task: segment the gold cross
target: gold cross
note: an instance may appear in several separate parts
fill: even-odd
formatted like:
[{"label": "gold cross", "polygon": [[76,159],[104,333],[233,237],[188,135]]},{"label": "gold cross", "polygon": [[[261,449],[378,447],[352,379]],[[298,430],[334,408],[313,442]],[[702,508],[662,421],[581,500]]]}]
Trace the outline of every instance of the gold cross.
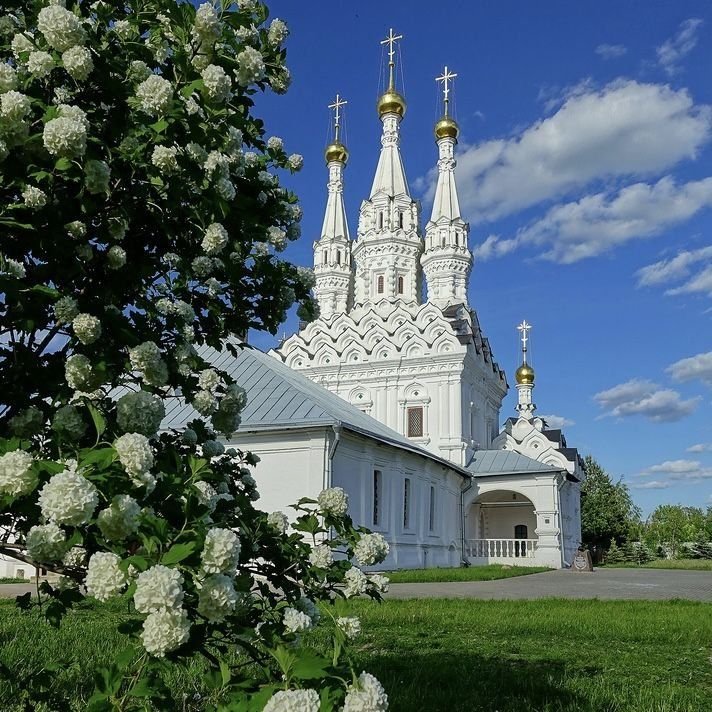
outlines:
[{"label": "gold cross", "polygon": [[395,53],[394,46],[396,41],[403,39],[403,35],[394,35],[392,27],[389,30],[389,35],[379,43],[382,45],[388,44],[389,46],[388,54],[389,58],[389,90],[394,90],[394,69],[395,63],[393,58]]},{"label": "gold cross", "polygon": [[445,65],[443,74],[436,78],[436,82],[443,82],[444,106],[444,115],[448,116],[449,95],[450,91],[449,82],[453,80],[458,75],[449,71],[447,65]]},{"label": "gold cross", "polygon": [[337,143],[339,142],[339,137],[340,121],[341,117],[340,108],[348,103],[347,101],[342,99],[337,92],[334,103],[328,105],[328,108],[334,110],[334,127],[335,131],[334,138],[334,142]]},{"label": "gold cross", "polygon": [[525,364],[526,362],[526,356],[528,339],[527,335],[528,331],[533,327],[525,321],[527,320],[523,320],[521,324],[516,327],[521,333],[522,350]]}]

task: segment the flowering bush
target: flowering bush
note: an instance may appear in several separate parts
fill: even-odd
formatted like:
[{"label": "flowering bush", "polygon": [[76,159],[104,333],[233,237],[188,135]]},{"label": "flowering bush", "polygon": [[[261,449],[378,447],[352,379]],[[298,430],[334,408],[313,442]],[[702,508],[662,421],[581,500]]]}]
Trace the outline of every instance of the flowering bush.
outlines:
[{"label": "flowering bush", "polygon": [[[159,676],[167,661],[180,666],[201,655],[213,668],[207,677],[225,710],[384,710],[388,701],[377,679],[350,669],[344,647],[361,631],[359,622],[334,606],[317,607],[316,602],[366,594],[378,599],[389,583],[383,575],[366,575],[350,561],[377,564],[388,552],[384,541],[352,526],[346,494],[336,487],[295,505],[296,519],[256,509],[255,457],[224,446],[215,433],[229,436],[238,428],[246,394],[229,376],[199,358],[196,344],[235,351],[238,342],[227,338],[255,328],[274,332],[296,300],[303,318],[314,316],[311,273],[276,256],[299,232],[301,213],[294,196],[279,185],[279,170],[299,171],[303,157],[286,153],[282,139],[265,137],[262,122],[252,114],[257,91],[286,92],[289,82],[283,45],[289,30],[256,0],[217,0],[197,7],[179,0],[30,0],[4,0],[0,16],[0,331],[0,551],[63,575],[58,585],[41,584],[46,621],[58,626],[64,613],[85,596],[104,602],[122,596],[133,614],[123,628],[131,647],[100,673],[90,709],[176,709]],[[158,432],[165,414],[164,399],[178,391],[203,416],[182,432]],[[317,625],[330,627],[333,650],[324,659],[300,645],[300,636]],[[32,606],[29,593],[19,605]]]}]

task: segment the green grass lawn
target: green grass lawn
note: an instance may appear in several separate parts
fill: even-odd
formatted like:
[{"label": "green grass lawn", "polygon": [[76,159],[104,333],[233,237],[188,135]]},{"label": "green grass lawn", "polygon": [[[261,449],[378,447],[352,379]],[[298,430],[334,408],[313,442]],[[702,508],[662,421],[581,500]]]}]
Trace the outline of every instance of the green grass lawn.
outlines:
[{"label": "green grass lawn", "polygon": [[[349,606],[362,620],[364,632],[355,651],[356,667],[370,671],[382,681],[390,695],[392,712],[712,712],[712,604],[679,601],[661,602],[569,601],[550,599],[538,601],[420,600],[388,601],[381,605],[359,600]],[[83,606],[64,620],[59,631],[47,627],[34,613],[22,614],[7,601],[0,603],[0,661],[12,670],[15,688],[0,680],[0,711],[13,712],[18,687],[26,677],[51,662],[59,666],[53,676],[59,709],[81,710],[92,688],[91,674],[95,667],[109,661],[114,650],[124,648],[122,636],[115,632],[116,622],[126,617],[120,606]],[[171,672],[167,681],[175,694],[176,710],[195,711],[204,708],[200,678],[205,667],[199,665]],[[319,647],[321,638],[313,635],[310,643]]]},{"label": "green grass lawn", "polygon": [[513,577],[542,572],[549,570],[545,567],[530,567],[491,565],[485,566],[458,567],[448,568],[435,568],[404,570],[389,572],[387,574],[392,583],[452,582],[457,581],[486,581]]},{"label": "green grass lawn", "polygon": [[0,584],[5,584],[26,583],[31,583],[30,579],[16,578],[0,578]]},{"label": "green grass lawn", "polygon": [[632,563],[606,564],[605,568],[649,568],[662,569],[691,570],[712,571],[712,560],[698,559],[687,559],[675,560],[659,559],[640,565]]}]

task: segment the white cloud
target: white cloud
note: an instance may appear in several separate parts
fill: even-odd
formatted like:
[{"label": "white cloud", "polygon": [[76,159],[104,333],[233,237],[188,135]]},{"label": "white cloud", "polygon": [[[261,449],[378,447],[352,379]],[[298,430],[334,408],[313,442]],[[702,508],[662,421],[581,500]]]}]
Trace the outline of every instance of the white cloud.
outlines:
[{"label": "white cloud", "polygon": [[480,247],[476,248],[475,255],[483,260],[504,255],[525,244],[547,247],[542,257],[566,264],[602,254],[632,240],[652,236],[671,226],[687,220],[701,210],[712,206],[712,177],[677,185],[669,175],[652,184],[638,183],[624,187],[616,193],[603,192],[585,196],[579,200],[554,206],[541,218],[521,229],[511,238],[503,239],[496,235],[490,235]]},{"label": "white cloud", "polygon": [[605,60],[619,58],[627,53],[627,47],[620,44],[615,45],[607,44],[601,44],[596,47],[595,52],[597,54]]},{"label": "white cloud", "polygon": [[675,35],[666,41],[656,49],[659,64],[665,70],[667,74],[671,76],[675,74],[679,71],[679,62],[694,49],[698,41],[698,33],[704,21],[698,18],[690,18],[681,23]]},{"label": "white cloud", "polygon": [[704,353],[699,353],[694,356],[682,359],[669,366],[665,371],[669,372],[674,380],[684,382],[692,380],[701,380],[712,387],[712,351]]},{"label": "white cloud", "polygon": [[[490,140],[477,145],[462,146],[458,154],[457,174],[461,203],[473,222],[492,220],[557,197],[597,180],[613,177],[658,175],[684,159],[694,159],[702,145],[709,139],[712,128],[712,110],[708,105],[697,106],[686,89],[674,90],[666,85],[641,83],[631,80],[617,80],[598,90],[585,83],[569,90],[563,103],[553,115],[537,121],[508,138]],[[419,182],[432,198],[438,173],[433,171]]]},{"label": "white cloud", "polygon": [[649,472],[657,472],[670,474],[673,473],[687,473],[699,470],[701,463],[698,461],[679,459],[677,460],[669,460],[649,468]]},{"label": "white cloud", "polygon": [[643,483],[634,483],[629,486],[633,489],[666,489],[671,486],[671,482],[667,481],[654,480]]},{"label": "white cloud", "polygon": [[712,452],[712,443],[699,443],[688,447],[686,451],[691,453],[695,453]]},{"label": "white cloud", "polygon": [[[673,257],[664,259],[644,267],[636,272],[638,286],[655,286],[685,279],[685,283],[678,287],[665,291],[669,295],[701,291],[708,291],[712,293],[712,245],[694,250],[682,250]],[[693,268],[709,260],[709,265],[703,268],[701,272],[688,279]],[[709,278],[709,284],[705,283]]]},{"label": "white cloud", "polygon": [[541,415],[540,417],[545,420],[549,428],[556,429],[561,429],[565,427],[575,425],[575,421],[569,419],[562,416],[552,414],[550,415]]},{"label": "white cloud", "polygon": [[594,400],[606,411],[602,417],[612,416],[621,418],[639,415],[645,417],[654,422],[671,422],[679,420],[692,413],[696,407],[700,399],[696,397],[685,401],[677,391],[670,389],[665,389],[648,380],[633,379],[609,389],[600,392],[594,395]]}]

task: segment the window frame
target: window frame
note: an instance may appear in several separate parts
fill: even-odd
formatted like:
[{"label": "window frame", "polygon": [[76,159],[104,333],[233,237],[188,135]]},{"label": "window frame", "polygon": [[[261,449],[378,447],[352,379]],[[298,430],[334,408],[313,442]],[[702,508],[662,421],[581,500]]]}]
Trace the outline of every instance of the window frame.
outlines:
[{"label": "window frame", "polygon": [[[419,404],[417,405],[410,405],[406,406],[406,437],[411,438],[421,438],[425,437],[425,410],[424,405]],[[416,433],[411,431],[411,413],[414,414],[420,412],[419,432]]]}]

